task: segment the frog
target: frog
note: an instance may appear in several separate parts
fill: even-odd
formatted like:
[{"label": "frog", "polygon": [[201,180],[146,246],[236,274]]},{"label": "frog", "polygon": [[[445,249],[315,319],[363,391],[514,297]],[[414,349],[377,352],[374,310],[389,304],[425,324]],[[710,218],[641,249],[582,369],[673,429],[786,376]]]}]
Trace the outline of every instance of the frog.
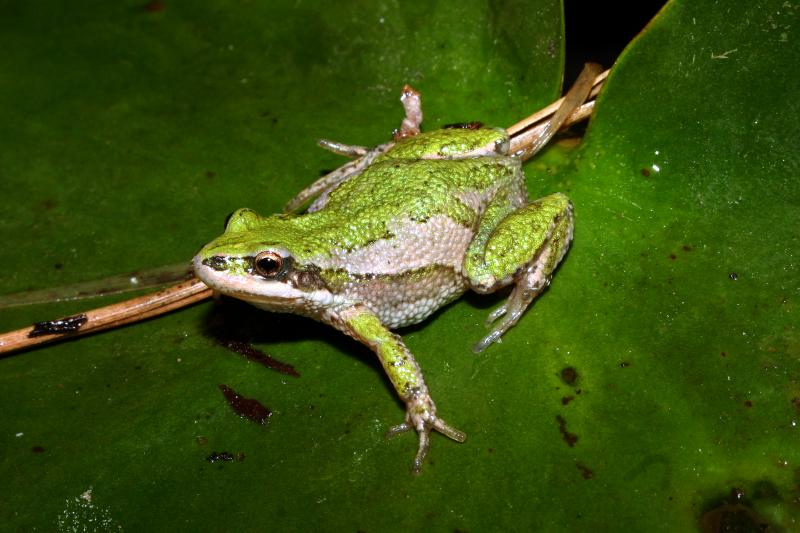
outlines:
[{"label": "frog", "polygon": [[391,436],[415,430],[419,441],[411,469],[419,474],[429,452],[431,432],[437,432],[461,444],[467,435],[444,420],[439,414],[418,362],[395,329],[419,323],[469,290],[485,295],[511,286],[509,297],[487,317],[488,333],[473,347],[477,353],[498,342],[519,320],[536,296],[546,289],[571,243],[574,224],[573,205],[560,191],[529,201],[520,153],[512,151],[508,130],[471,123],[422,132],[421,94],[407,85],[400,96],[406,114],[391,140],[372,149],[323,140],[320,146],[356,159],[310,185],[289,202],[281,213],[263,216],[246,207],[230,214],[223,234],[205,245],[192,260],[196,275],[216,292],[242,300],[267,311],[298,314],[329,325],[373,350],[405,408],[405,418],[386,432]]}]

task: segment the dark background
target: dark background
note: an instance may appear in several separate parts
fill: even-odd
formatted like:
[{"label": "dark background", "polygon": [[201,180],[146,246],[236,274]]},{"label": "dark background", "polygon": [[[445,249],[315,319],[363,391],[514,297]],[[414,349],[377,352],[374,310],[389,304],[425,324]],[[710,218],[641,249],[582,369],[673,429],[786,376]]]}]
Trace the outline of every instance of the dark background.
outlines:
[{"label": "dark background", "polygon": [[605,68],[610,68],[619,55],[627,45],[646,25],[666,2],[666,0],[641,0],[634,2],[596,2],[577,0],[565,0],[566,59],[564,89],[568,89],[576,78],[584,63],[591,61],[599,63]]}]

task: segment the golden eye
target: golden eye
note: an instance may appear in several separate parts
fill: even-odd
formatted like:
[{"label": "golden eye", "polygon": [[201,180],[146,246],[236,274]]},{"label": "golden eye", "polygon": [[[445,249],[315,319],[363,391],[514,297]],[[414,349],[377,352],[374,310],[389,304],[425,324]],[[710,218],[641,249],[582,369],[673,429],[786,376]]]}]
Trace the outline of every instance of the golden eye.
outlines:
[{"label": "golden eye", "polygon": [[283,273],[284,268],[284,258],[274,251],[265,251],[258,254],[255,259],[254,264],[256,272],[260,275],[267,278],[275,277]]}]

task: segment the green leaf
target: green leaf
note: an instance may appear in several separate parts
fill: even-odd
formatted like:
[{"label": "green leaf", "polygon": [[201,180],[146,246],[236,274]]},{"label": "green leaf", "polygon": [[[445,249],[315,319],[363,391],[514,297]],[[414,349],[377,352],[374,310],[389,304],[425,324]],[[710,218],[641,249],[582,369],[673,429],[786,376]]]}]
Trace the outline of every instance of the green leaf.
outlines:
[{"label": "green leaf", "polygon": [[[546,292],[501,343],[476,356],[469,349],[484,333],[482,321],[502,297],[468,297],[402,334],[421,364],[442,416],[470,436],[461,446],[434,435],[429,463],[418,478],[408,472],[417,443],[411,435],[385,441],[384,431],[404,414],[372,353],[328,328],[299,317],[263,313],[242,304],[202,305],[130,327],[0,360],[1,521],[16,529],[84,528],[248,530],[586,530],[683,531],[716,526],[798,528],[800,377],[798,235],[800,217],[797,8],[781,0],[727,3],[682,0],[670,3],[620,58],[600,100],[582,146],[576,151],[551,150],[525,168],[532,197],[560,190],[572,197],[577,217],[574,246]],[[7,253],[0,292],[54,286],[186,259],[222,230],[224,216],[242,205],[270,213],[340,159],[313,147],[318,136],[367,146],[384,141],[400,119],[399,90],[406,81],[423,92],[426,128],[472,120],[507,126],[558,96],[563,43],[560,3],[545,0],[514,3],[353,3],[343,6],[220,2],[86,3],[18,3],[0,8],[0,190],[5,203],[0,225]],[[248,340],[299,370],[299,379],[271,372],[219,346],[219,339],[230,335]],[[275,412],[266,427],[236,417],[217,388],[220,383],[263,403]],[[1,330],[81,310],[73,303],[0,311]],[[209,463],[211,452],[229,452],[237,461]]]},{"label": "green leaf", "polygon": [[[563,59],[562,5],[554,0],[501,3],[469,2],[405,5],[388,2],[315,3],[155,2],[27,2],[0,6],[0,195],[5,203],[0,225],[6,252],[0,293],[57,286],[189,259],[200,246],[221,232],[225,215],[242,206],[273,212],[303,187],[344,160],[314,146],[320,137],[369,146],[386,141],[401,119],[400,92],[406,82],[423,92],[426,128],[478,119],[506,126],[558,97]],[[312,527],[370,529],[427,523],[442,510],[438,487],[486,452],[482,446],[458,446],[436,438],[433,460],[422,479],[408,473],[417,443],[412,435],[387,442],[382,433],[404,415],[371,352],[330,329],[298,317],[271,315],[243,305],[214,306],[209,303],[143,324],[2,359],[2,404],[0,520],[16,530],[123,526],[127,529],[299,529]],[[470,396],[471,342],[452,343],[451,333],[475,322],[462,320],[471,307],[463,304],[428,322],[432,332],[405,332],[436,388],[440,404],[465,428],[471,415],[455,406]],[[299,380],[273,373],[219,346],[218,337],[237,333],[299,369]],[[81,302],[0,311],[0,331],[94,307],[98,302]],[[223,384],[275,411],[266,428],[235,416],[217,385]],[[245,460],[210,464],[205,458],[226,451]],[[470,429],[477,435],[481,418],[475,417]],[[438,521],[444,527],[453,517],[442,513]],[[482,331],[469,327],[472,340]]]},{"label": "green leaf", "polygon": [[[573,456],[593,468],[597,488],[580,490],[574,508],[586,518],[611,515],[642,530],[683,530],[718,519],[795,530],[800,514],[797,504],[800,458],[800,351],[797,302],[800,286],[797,257],[800,211],[798,95],[800,81],[795,64],[798,55],[797,8],[786,2],[730,3],[676,1],[669,4],[620,58],[604,91],[573,169],[564,179],[576,208],[575,244],[549,295],[564,302],[554,313],[564,322],[542,342],[572,354],[568,360],[585,378],[582,395],[562,411],[579,438]],[[599,489],[622,504],[624,510],[585,506],[587,495]]]}]

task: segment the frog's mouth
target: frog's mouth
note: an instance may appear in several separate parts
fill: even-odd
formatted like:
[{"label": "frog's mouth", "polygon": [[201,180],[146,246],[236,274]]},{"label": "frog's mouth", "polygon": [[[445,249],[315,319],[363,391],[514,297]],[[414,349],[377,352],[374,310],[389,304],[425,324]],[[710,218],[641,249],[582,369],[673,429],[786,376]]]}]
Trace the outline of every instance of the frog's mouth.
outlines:
[{"label": "frog's mouth", "polygon": [[257,304],[271,304],[275,305],[288,304],[304,299],[304,293],[283,280],[272,280],[266,279],[256,274],[253,268],[253,257],[244,256],[240,257],[210,256],[197,255],[193,260],[194,271],[198,278],[211,288],[223,294]]}]

